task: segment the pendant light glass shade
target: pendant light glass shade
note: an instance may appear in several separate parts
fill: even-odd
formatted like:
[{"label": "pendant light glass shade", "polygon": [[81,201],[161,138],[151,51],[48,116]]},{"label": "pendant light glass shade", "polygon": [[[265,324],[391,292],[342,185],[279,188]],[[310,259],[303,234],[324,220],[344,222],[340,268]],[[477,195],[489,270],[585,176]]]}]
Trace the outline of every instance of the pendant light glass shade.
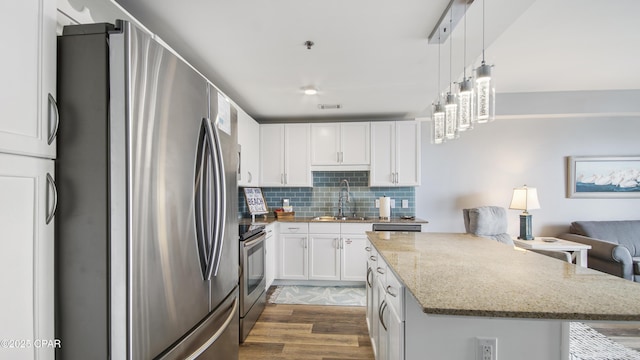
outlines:
[{"label": "pendant light glass shade", "polygon": [[446,97],[445,108],[445,137],[450,140],[458,137],[457,126],[457,106],[455,94],[447,93]]},{"label": "pendant light glass shade", "polygon": [[445,140],[445,113],[444,108],[440,102],[433,105],[433,144],[442,144]]},{"label": "pendant light glass shade", "polygon": [[458,131],[465,131],[472,128],[475,112],[474,106],[475,102],[475,94],[471,78],[467,78],[460,82],[459,85],[457,97],[458,101],[458,115],[459,113]]},{"label": "pendant light glass shade", "polygon": [[491,65],[487,65],[483,62],[476,70],[476,121],[479,123],[486,123],[495,119],[495,90],[494,81],[491,75]]}]

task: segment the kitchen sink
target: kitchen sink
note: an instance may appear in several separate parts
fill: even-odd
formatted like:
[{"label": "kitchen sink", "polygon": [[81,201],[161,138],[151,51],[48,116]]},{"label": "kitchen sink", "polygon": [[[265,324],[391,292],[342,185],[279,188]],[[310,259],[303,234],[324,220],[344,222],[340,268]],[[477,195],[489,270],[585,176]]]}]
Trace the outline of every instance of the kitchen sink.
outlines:
[{"label": "kitchen sink", "polygon": [[311,221],[360,221],[367,220],[367,218],[365,217],[352,216],[348,217],[328,216],[319,216],[311,219]]}]

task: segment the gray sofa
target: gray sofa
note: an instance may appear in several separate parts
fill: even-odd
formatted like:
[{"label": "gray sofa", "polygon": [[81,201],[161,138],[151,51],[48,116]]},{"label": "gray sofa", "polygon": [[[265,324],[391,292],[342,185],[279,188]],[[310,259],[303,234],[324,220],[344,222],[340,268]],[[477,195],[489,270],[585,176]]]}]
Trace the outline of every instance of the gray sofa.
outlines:
[{"label": "gray sofa", "polygon": [[640,283],[640,220],[627,220],[625,221],[580,221],[572,222],[568,233],[560,235],[559,238],[590,245],[593,247],[588,252],[588,267],[597,270]]}]

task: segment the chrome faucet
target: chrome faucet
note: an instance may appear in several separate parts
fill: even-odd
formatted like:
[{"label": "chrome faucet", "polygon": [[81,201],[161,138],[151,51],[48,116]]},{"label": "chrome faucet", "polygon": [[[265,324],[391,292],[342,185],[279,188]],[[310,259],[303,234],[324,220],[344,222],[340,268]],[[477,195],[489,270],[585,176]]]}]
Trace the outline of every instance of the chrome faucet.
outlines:
[{"label": "chrome faucet", "polygon": [[[347,216],[344,213],[343,209],[345,201],[348,203],[350,202],[350,197],[349,193],[350,193],[349,183],[347,179],[343,179],[340,184],[339,196],[338,213],[337,217],[343,217]],[[344,191],[346,191],[346,196],[344,195]]]}]

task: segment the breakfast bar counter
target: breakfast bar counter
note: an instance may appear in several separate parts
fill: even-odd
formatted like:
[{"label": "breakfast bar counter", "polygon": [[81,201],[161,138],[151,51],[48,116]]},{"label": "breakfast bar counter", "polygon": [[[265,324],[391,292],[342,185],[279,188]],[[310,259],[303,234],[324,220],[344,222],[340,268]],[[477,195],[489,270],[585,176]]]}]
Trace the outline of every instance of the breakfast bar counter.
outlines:
[{"label": "breakfast bar counter", "polygon": [[384,352],[376,355],[376,359],[475,359],[480,349],[487,349],[485,341],[489,341],[490,349],[504,359],[535,360],[566,360],[570,358],[570,321],[640,321],[640,284],[516,247],[468,234],[436,233],[367,232],[369,257],[367,282],[368,296],[368,324],[374,351]]},{"label": "breakfast bar counter", "polygon": [[640,321],[640,284],[593,270],[581,267],[549,257],[468,234],[442,233],[381,233],[369,232],[367,237],[422,307],[425,313],[435,314],[501,317],[588,320]]}]

